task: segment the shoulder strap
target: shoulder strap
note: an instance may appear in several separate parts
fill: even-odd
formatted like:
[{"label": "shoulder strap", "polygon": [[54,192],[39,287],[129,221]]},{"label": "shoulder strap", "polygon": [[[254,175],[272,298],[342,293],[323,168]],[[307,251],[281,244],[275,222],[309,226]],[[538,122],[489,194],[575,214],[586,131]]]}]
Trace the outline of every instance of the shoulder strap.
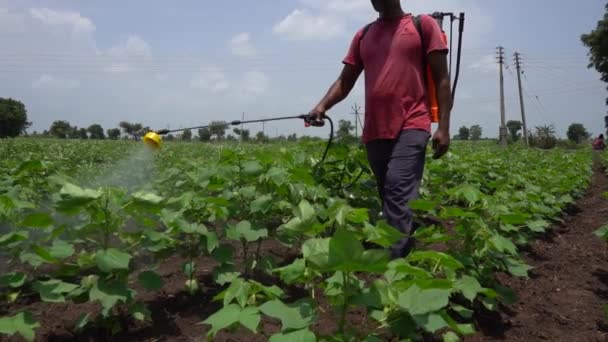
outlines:
[{"label": "shoulder strap", "polygon": [[363,28],[361,36],[359,40],[359,43],[361,43],[361,42],[366,35],[373,24],[373,22],[368,24]]},{"label": "shoulder strap", "polygon": [[423,30],[422,28],[421,17],[420,15],[413,17],[413,21],[421,40],[421,46],[423,74],[426,83],[427,79],[427,56],[426,52],[427,48],[426,44],[426,40],[424,36]]}]

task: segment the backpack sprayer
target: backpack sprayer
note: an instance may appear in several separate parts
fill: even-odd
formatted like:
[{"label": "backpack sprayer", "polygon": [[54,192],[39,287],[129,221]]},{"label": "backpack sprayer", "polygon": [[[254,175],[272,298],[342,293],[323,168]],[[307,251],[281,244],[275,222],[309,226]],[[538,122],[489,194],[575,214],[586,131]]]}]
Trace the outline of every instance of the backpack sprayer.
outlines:
[{"label": "backpack sprayer", "polygon": [[[450,22],[449,57],[449,74],[451,78],[452,72],[453,50],[453,28],[455,20],[459,20],[458,37],[458,45],[456,57],[456,65],[452,88],[452,102],[454,101],[460,73],[462,42],[465,19],[465,13],[461,13],[457,16],[453,13],[436,12],[431,15],[437,22],[441,29],[444,42],[448,43],[447,35],[443,28],[445,18],[449,18]],[[439,122],[439,108],[437,99],[435,83],[434,83],[430,66],[426,62],[426,58],[423,58],[424,63],[423,70],[426,70],[425,76],[429,97],[430,114],[432,122]],[[303,115],[279,117],[264,119],[243,121],[237,120],[225,124],[229,126],[237,126],[245,124],[260,123],[274,121],[293,120],[295,119],[304,120],[305,127],[315,126],[320,127],[324,126],[324,121],[318,122],[315,118],[308,114],[301,114]],[[144,136],[143,140],[145,144],[154,149],[160,148],[162,143],[161,135],[189,130],[202,129],[214,127],[214,125],[207,125],[201,126],[171,130],[166,129],[148,133]],[[324,117],[330,122],[330,132],[329,139],[322,158],[321,163],[325,160],[334,138],[334,124],[330,117]],[[423,45],[423,52],[427,50],[424,45],[425,40],[422,36]],[[418,31],[422,35],[422,30],[417,26]]]}]

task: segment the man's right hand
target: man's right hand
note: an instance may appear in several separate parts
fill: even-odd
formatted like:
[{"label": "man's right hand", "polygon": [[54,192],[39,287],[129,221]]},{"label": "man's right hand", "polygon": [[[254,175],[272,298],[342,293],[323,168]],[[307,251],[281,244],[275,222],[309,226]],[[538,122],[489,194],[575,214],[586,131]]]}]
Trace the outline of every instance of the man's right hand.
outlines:
[{"label": "man's right hand", "polygon": [[324,120],[326,116],[325,113],[326,112],[316,108],[309,112],[309,114],[313,120],[312,120],[311,124],[316,127],[321,127],[325,124]]}]

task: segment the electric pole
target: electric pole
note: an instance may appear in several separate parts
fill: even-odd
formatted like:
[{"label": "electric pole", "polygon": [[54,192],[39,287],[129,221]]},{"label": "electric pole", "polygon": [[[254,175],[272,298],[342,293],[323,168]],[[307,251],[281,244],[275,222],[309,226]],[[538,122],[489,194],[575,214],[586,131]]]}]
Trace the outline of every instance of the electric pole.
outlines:
[{"label": "electric pole", "polygon": [[359,114],[360,114],[359,112],[361,108],[362,107],[359,107],[357,103],[355,103],[352,108],[353,112],[351,114],[355,115],[355,137],[359,138],[358,137],[358,130]]},{"label": "electric pole", "polygon": [[505,147],[507,146],[507,138],[506,117],[506,113],[504,91],[504,76],[503,72],[504,62],[504,49],[501,45],[497,48],[498,52],[498,56],[500,75],[499,81],[500,83],[500,107],[501,115],[500,136],[500,141],[502,146]]},{"label": "electric pole", "polygon": [[518,84],[520,101],[523,129],[524,139],[526,147],[529,147],[529,141],[526,121],[525,108],[521,78],[522,71],[521,70],[521,55],[517,52],[515,52],[514,57],[515,57],[515,61],[517,72]]}]

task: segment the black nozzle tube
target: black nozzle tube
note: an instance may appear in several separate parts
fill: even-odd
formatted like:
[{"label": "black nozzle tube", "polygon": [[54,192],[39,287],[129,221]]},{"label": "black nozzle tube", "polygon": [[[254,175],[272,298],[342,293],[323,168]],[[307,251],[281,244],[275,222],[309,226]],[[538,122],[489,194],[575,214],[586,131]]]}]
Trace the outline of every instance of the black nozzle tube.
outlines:
[{"label": "black nozzle tube", "polygon": [[461,12],[459,16],[459,29],[458,48],[457,53],[456,70],[452,92],[452,103],[454,102],[458,83],[460,71],[461,60],[463,36],[465,20],[465,13]]}]

